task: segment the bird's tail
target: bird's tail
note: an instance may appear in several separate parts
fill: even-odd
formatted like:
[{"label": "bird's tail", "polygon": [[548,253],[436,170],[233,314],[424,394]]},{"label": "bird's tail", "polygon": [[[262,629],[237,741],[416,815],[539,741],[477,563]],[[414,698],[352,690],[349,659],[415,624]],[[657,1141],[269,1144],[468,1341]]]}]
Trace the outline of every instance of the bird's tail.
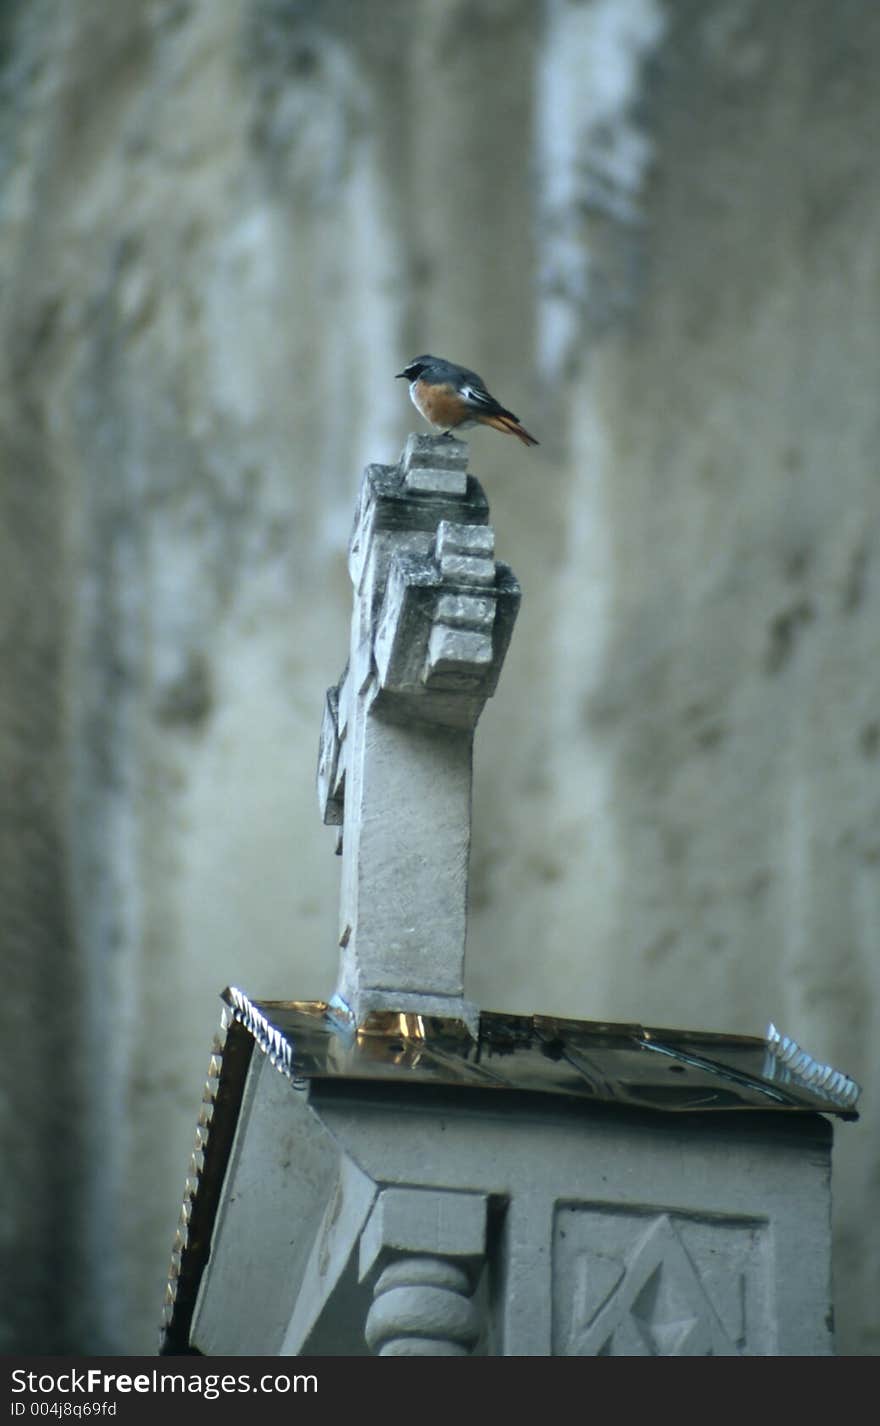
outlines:
[{"label": "bird's tail", "polygon": [[502,432],[514,435],[524,444],[528,446],[535,446],[539,443],[521,424],[514,416],[506,414],[495,414],[491,415],[480,415],[475,418],[482,423]]}]

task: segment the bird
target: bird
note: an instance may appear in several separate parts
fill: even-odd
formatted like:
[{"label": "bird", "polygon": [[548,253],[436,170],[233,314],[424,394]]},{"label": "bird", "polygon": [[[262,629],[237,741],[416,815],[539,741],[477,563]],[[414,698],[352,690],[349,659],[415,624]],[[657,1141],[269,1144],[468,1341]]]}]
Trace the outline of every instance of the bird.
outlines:
[{"label": "bird", "polygon": [[417,410],[430,424],[443,429],[443,434],[451,437],[453,430],[483,424],[502,432],[514,435],[527,447],[540,444],[522,425],[516,415],[501,405],[490,393],[481,377],[473,371],[442,358],[426,354],[411,360],[394,379],[408,379],[410,397]]}]

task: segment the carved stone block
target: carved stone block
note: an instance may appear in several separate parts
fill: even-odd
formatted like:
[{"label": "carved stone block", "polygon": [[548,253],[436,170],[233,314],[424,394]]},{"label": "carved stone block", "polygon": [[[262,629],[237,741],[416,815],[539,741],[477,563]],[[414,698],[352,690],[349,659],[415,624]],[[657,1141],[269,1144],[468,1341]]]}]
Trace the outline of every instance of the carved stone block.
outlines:
[{"label": "carved stone block", "polygon": [[660,1211],[615,1210],[604,1204],[558,1205],[554,1220],[554,1355],[761,1355],[774,1338],[769,1312],[773,1246],[767,1218]]},{"label": "carved stone block", "polygon": [[821,1355],[831,1353],[829,1196],[831,1127],[820,1115],[651,1113],[519,1092],[443,1089],[389,1082],[321,1081],[297,1090],[257,1052],[249,1076],[191,1331],[192,1345],[209,1354],[322,1354],[659,1355]]},{"label": "carved stone block", "polygon": [[468,446],[454,438],[439,438],[421,434],[409,434],[402,458],[403,479],[407,488],[412,491],[434,494],[465,495],[467,487]]}]

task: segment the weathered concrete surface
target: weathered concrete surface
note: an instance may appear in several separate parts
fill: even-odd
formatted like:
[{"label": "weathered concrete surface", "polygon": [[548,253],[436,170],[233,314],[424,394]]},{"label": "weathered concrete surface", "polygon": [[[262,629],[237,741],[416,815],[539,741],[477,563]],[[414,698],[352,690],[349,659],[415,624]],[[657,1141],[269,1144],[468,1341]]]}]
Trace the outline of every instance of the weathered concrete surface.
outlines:
[{"label": "weathered concrete surface", "polygon": [[[21,0],[3,7],[2,272],[3,561],[5,866],[4,1033],[21,1043],[16,1099],[2,1112],[17,1129],[11,1242],[45,1244],[13,1267],[19,1293],[2,1337],[8,1350],[151,1350],[219,988],[235,980],[259,996],[327,994],[335,976],[338,867],[313,812],[314,756],[323,691],[336,674],[349,614],[345,553],[358,477],[367,460],[395,460],[413,413],[393,372],[426,346],[479,369],[543,441],[531,452],[491,432],[474,433],[472,466],[489,493],[497,542],[526,592],[503,683],[478,729],[467,995],[485,1006],[760,1032],[768,1019],[866,1084],[866,1119],[836,1131],[836,1305],[840,1351],[877,1351],[880,1254],[875,1214],[880,820],[878,481],[880,12],[862,0],[591,0],[383,0],[365,27],[342,0],[160,0],[109,7],[100,0]],[[49,1284],[61,1273],[72,1324]]]}]

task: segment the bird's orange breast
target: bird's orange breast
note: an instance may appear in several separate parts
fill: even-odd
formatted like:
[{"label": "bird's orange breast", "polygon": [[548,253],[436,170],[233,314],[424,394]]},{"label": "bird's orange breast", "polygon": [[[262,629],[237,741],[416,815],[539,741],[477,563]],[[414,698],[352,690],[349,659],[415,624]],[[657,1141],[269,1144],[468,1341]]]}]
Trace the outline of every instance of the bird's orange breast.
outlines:
[{"label": "bird's orange breast", "polygon": [[450,383],[431,384],[420,379],[415,382],[413,388],[413,399],[421,414],[432,424],[448,429],[456,426],[471,415],[467,406]]}]

